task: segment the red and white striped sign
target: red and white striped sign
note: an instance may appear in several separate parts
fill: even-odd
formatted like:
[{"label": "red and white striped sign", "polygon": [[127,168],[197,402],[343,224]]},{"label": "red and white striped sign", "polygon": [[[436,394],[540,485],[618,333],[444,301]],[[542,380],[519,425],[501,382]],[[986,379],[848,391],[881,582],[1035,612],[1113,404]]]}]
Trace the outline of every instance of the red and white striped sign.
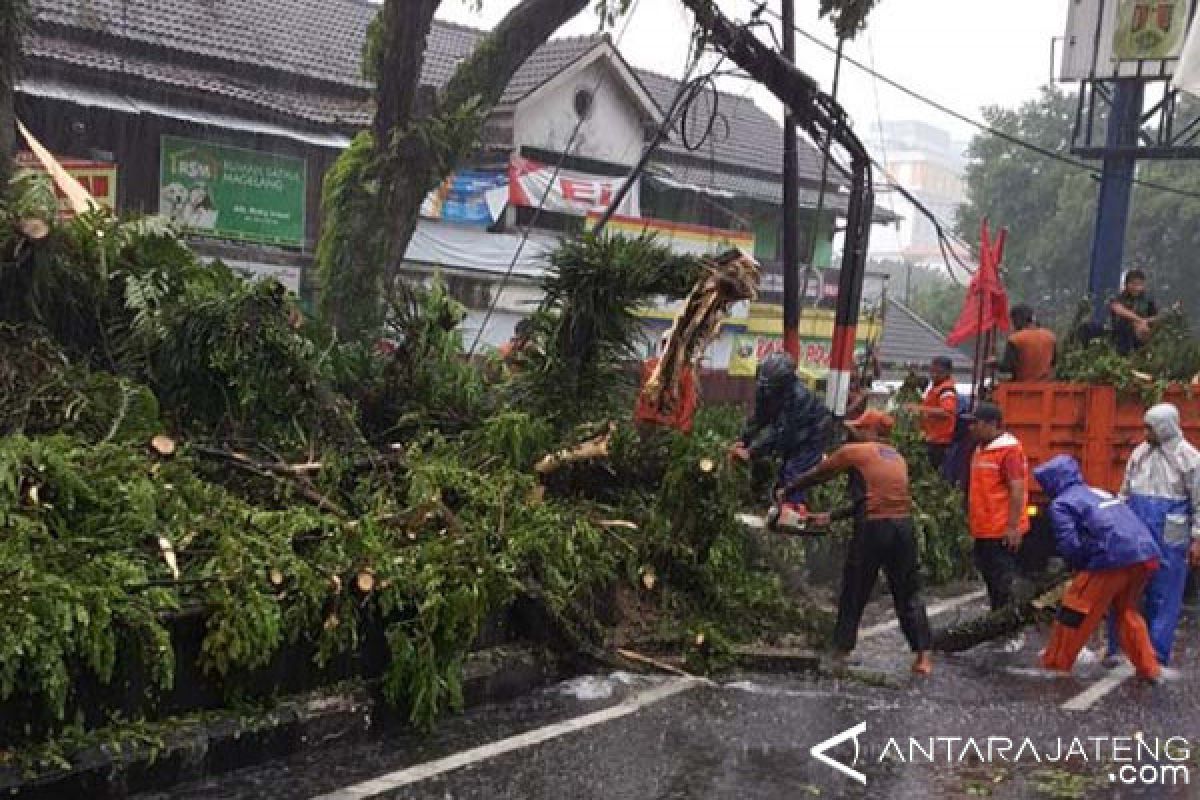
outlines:
[{"label": "red and white striped sign", "polygon": [[[615,196],[626,178],[621,177],[603,176],[561,169],[519,156],[514,156],[510,165],[510,203],[517,207],[537,207],[540,203],[545,211],[585,217],[589,212],[604,212]],[[628,217],[640,217],[640,178],[630,190],[617,210],[617,214]]]}]

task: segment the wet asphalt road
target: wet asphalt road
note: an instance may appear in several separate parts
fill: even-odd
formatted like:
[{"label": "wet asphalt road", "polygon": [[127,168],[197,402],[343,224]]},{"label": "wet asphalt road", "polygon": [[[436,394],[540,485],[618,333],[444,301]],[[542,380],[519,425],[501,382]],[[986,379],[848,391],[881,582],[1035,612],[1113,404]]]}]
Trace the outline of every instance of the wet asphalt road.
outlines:
[{"label": "wet asphalt road", "polygon": [[[897,684],[888,687],[826,677],[749,676],[683,690],[633,713],[530,746],[487,757],[373,796],[437,800],[462,799],[579,800],[844,797],[851,798],[1200,798],[1200,681],[1197,609],[1191,609],[1180,636],[1181,680],[1158,687],[1127,679],[1086,711],[1067,711],[1060,707],[1110,675],[1099,663],[1083,664],[1072,677],[1047,677],[1031,670],[1045,635],[1030,631],[1023,651],[1011,655],[988,645],[956,657],[942,657],[930,679],[907,676],[908,657],[898,632],[888,630],[863,642],[859,651],[865,667],[890,673]],[[367,743],[330,742],[316,752],[173,790],[171,798],[308,798],[614,706],[631,697],[661,690],[675,679],[594,676],[573,681],[502,706],[485,707],[446,721],[432,737],[397,736]],[[1096,758],[1094,737],[1131,737],[1140,732],[1149,741],[1177,736],[1190,739],[1189,786],[1123,785],[1108,778],[1115,768],[1110,747]],[[1028,749],[1021,763],[982,764],[958,742],[935,744],[936,764],[905,763],[880,756],[893,738],[908,760],[910,736],[928,750],[930,737],[972,737],[985,748],[988,737],[1007,737],[1019,745],[1028,736],[1042,763]],[[811,746],[865,721],[856,768],[867,776],[865,787],[810,756]],[[1055,764],[1049,762],[1075,739],[1088,751]],[[846,742],[829,755],[851,765],[854,745]],[[1152,768],[1143,775],[1154,781],[1183,781]]]}]

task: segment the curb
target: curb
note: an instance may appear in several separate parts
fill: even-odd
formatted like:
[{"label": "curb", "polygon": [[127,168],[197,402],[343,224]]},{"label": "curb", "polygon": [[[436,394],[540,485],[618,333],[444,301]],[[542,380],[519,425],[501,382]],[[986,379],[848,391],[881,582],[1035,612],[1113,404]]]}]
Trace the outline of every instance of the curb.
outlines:
[{"label": "curb", "polygon": [[[393,713],[376,693],[360,686],[351,690],[315,692],[282,700],[277,707],[251,717],[223,711],[185,722],[158,742],[132,741],[123,743],[94,745],[71,755],[71,769],[46,772],[29,778],[13,768],[0,769],[0,793],[7,797],[34,800],[85,797],[95,800],[119,800],[135,793],[170,790],[171,786],[229,772],[320,747],[331,741],[366,737]],[[508,645],[472,652],[464,668],[464,703],[467,708],[503,701],[536,689],[563,675],[561,667],[543,653],[526,646]]]}]

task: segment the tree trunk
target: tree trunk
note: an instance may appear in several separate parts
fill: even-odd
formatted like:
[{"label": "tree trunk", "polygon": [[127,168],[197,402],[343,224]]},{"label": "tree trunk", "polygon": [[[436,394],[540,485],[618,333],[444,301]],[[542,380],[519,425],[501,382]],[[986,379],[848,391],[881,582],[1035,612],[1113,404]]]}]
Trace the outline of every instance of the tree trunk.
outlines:
[{"label": "tree trunk", "polygon": [[435,12],[441,4],[441,0],[387,0],[380,14],[382,42],[378,64],[372,66],[377,77],[376,108],[373,126],[377,150],[385,153],[392,132],[403,131],[412,120],[428,38]]},{"label": "tree trunk", "polygon": [[[416,226],[421,205],[427,193],[474,151],[486,116],[498,102],[518,69],[555,31],[587,7],[589,0],[522,0],[461,64],[436,102],[437,128],[422,130],[413,109],[416,105],[416,79],[403,91],[393,91],[396,97],[381,98],[375,124],[377,149],[388,159],[383,176],[383,200],[389,222],[388,266],[400,265]],[[390,155],[384,148],[390,137],[395,149]],[[381,74],[380,86],[383,90],[389,78]],[[381,68],[391,70],[386,55]],[[392,50],[390,38],[385,50]],[[388,6],[401,4],[394,0]]]},{"label": "tree trunk", "polygon": [[516,71],[556,30],[588,6],[589,0],[522,0],[459,67],[439,98],[420,85],[420,74],[433,17],[442,0],[387,0],[381,13],[377,63],[370,65],[377,76],[376,111],[373,126],[373,155],[368,161],[347,151],[327,177],[323,211],[325,223],[318,254],[323,286],[322,311],[343,339],[364,340],[377,335],[382,322],[384,282],[392,279],[409,246],[425,195],[475,151],[485,119],[504,92]]},{"label": "tree trunk", "polygon": [[16,81],[19,73],[22,54],[21,41],[29,11],[28,0],[4,0],[0,9],[0,193],[4,192],[12,173],[12,156],[15,150],[16,124],[14,105]]},{"label": "tree trunk", "polygon": [[978,616],[934,632],[932,649],[944,652],[962,652],[985,642],[1015,635],[1025,627],[1049,616],[1060,600],[1062,591],[1071,577],[1059,571],[1038,576],[1032,583],[1020,585],[1016,596],[1011,604],[999,610]]}]

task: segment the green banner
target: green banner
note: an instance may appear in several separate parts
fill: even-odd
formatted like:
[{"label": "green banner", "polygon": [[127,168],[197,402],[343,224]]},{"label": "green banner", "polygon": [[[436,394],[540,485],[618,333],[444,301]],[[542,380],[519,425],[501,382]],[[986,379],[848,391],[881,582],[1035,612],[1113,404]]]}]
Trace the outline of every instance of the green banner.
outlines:
[{"label": "green banner", "polygon": [[303,245],[305,237],[306,163],[300,159],[163,135],[161,139],[159,213],[189,231],[225,238],[288,245]]}]

